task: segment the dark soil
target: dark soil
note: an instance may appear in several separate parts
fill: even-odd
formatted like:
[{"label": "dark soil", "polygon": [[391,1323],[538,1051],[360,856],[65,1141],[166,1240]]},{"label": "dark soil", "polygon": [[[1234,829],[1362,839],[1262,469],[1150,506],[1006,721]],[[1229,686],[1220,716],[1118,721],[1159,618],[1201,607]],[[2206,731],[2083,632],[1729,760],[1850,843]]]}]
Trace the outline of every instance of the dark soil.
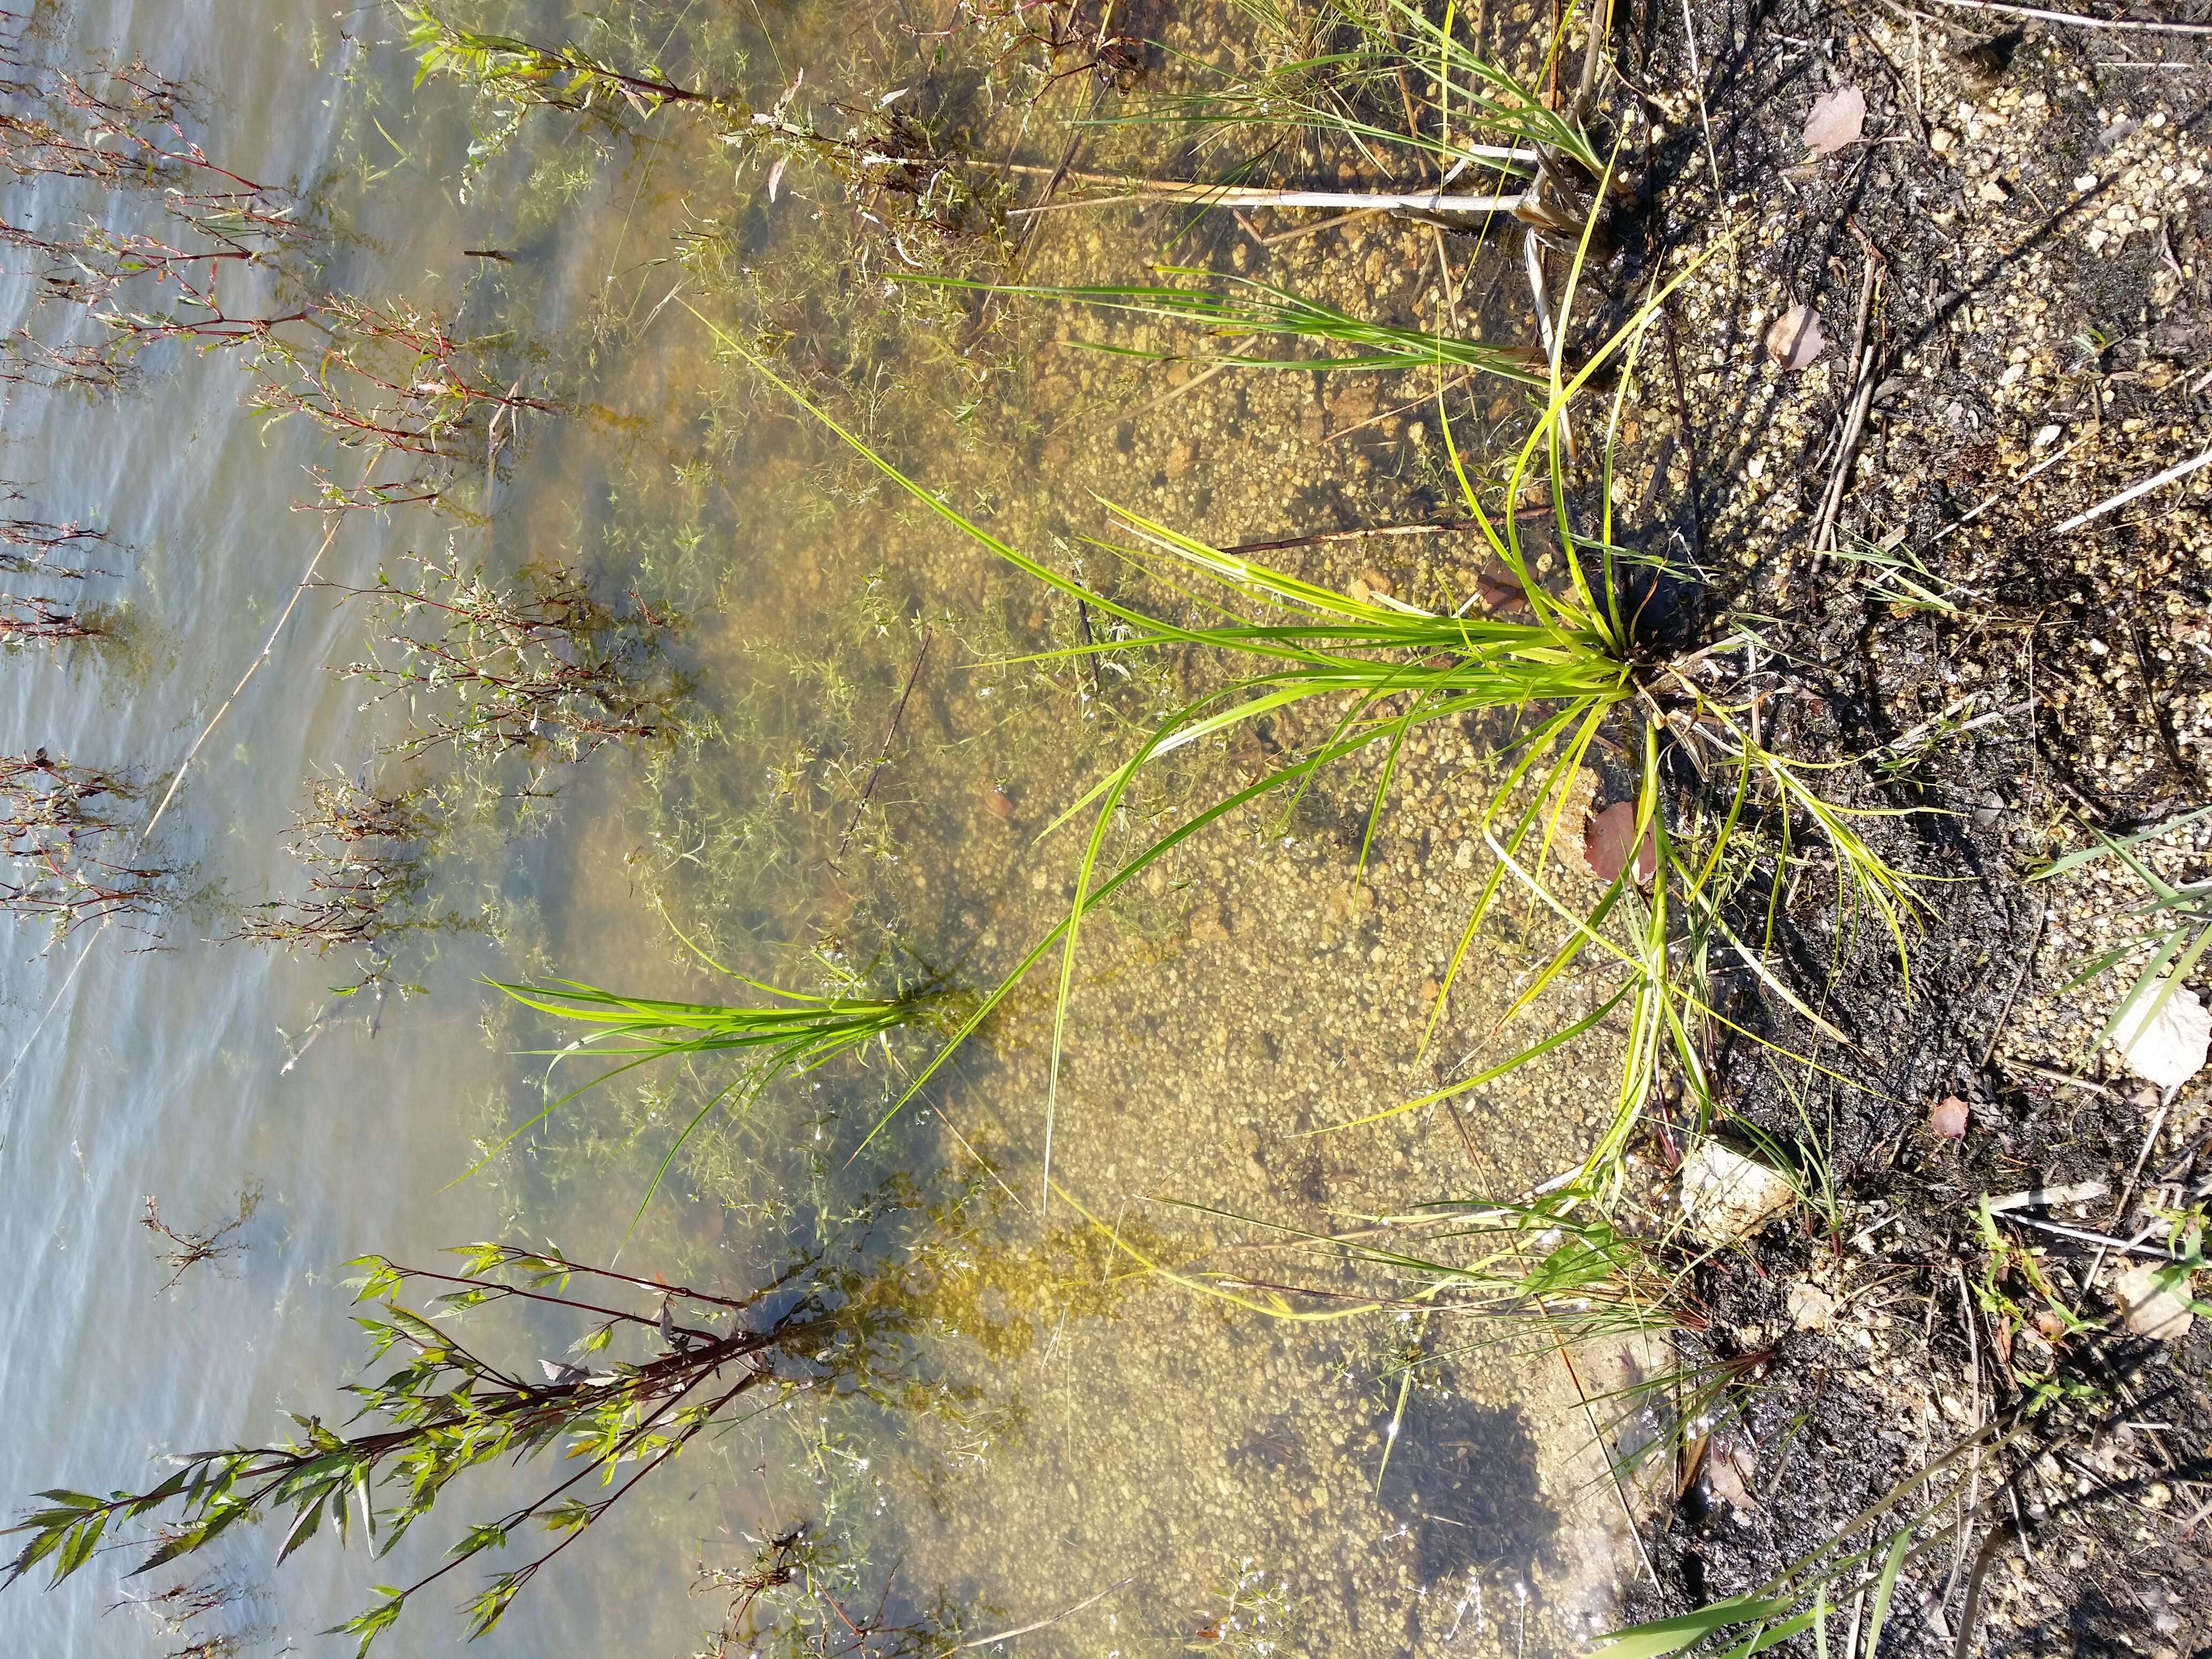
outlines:
[{"label": "dark soil", "polygon": [[[2212,58],[2191,36],[2098,31],[1956,11],[1796,3],[1694,6],[1706,99],[1698,112],[1680,9],[1651,0],[1621,21],[1623,81],[1613,95],[1645,209],[1643,258],[1734,237],[1672,307],[1688,453],[1661,458],[1674,541],[1707,573],[1706,605],[1767,616],[1774,720],[1792,753],[1847,759],[1893,745],[1859,805],[1920,809],[1876,827],[1886,856],[1938,878],[1905,974],[1872,918],[1844,938],[1800,906],[1795,965],[1852,1041],[1855,1088],[1812,1088],[1749,1042],[1723,1056],[1723,1095],[1739,1121],[1826,1164],[1837,1188],[1834,1231],[1803,1220],[1698,1267],[1693,1298],[1711,1320],[1692,1347],[1742,1365],[1740,1416],[1692,1448],[1680,1503],[1648,1530],[1661,1584],[1637,1611],[1671,1612],[1756,1588],[1918,1466],[1986,1423],[2017,1430],[1936,1522],[1964,1531],[1905,1569],[1883,1653],[2212,1653],[2212,1413],[2208,1321],[2176,1342],[2130,1335],[2112,1297],[2113,1252],[2016,1222],[2018,1217],[2133,1238],[2155,1220],[2144,1206],[2201,1205],[2212,1180],[2201,1076],[2166,1099],[2090,1046],[2124,980],[2063,990],[2124,887],[2093,891],[2026,879],[2049,855],[2205,804],[2212,658],[2203,647],[2212,547],[2203,493],[2182,482],[2060,535],[2071,514],[2211,446],[2212,281],[2202,172]],[[1863,562],[1809,553],[1853,380],[1847,365],[1869,261],[1881,275],[1868,336],[1876,392],[1838,519],[1843,544],[1915,549],[1954,603],[1908,610],[1875,592]],[[2087,1328],[2045,1339],[2010,1311],[2043,1307],[2014,1265],[1989,1290],[1992,1251],[1975,1212],[1980,1197],[2094,1181],[2103,1193],[2087,1204],[2021,1206],[1996,1222],[2008,1254],[2037,1245],[2041,1272]],[[1784,374],[1765,359],[1762,324],[1796,300],[1818,309],[1832,343],[1823,368]],[[1867,141],[1812,160],[1800,134],[1815,95],[1839,85],[1865,93]],[[1793,1317],[1792,1287],[1812,1282],[1842,1299],[1833,1319]],[[1948,1096],[1968,1107],[1963,1140],[1933,1133],[1929,1109]],[[1990,1557],[1974,1631],[1958,1628],[1978,1553]],[[1735,1444],[1736,1479],[1716,1489],[1711,1464]],[[1899,738],[1996,715],[1924,746]]]}]

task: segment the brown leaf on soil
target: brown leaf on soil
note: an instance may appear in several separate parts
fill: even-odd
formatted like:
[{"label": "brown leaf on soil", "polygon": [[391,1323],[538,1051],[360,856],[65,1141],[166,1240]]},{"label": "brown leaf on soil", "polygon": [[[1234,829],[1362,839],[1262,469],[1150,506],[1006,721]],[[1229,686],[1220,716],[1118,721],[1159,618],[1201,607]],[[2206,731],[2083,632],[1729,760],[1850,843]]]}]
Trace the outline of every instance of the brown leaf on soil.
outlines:
[{"label": "brown leaf on soil", "polygon": [[1863,92],[1852,86],[1834,88],[1816,98],[1802,134],[1807,148],[1816,156],[1831,155],[1863,137],[1867,104]]},{"label": "brown leaf on soil", "polygon": [[[1584,860],[1593,876],[1608,883],[1618,878],[1627,863],[1636,822],[1635,803],[1625,800],[1613,803],[1589,817],[1585,830]],[[1656,874],[1656,832],[1648,827],[1641,846],[1636,849],[1637,878],[1640,884],[1648,884]]]},{"label": "brown leaf on soil", "polygon": [[1795,303],[1769,327],[1764,342],[1769,356],[1785,370],[1795,371],[1807,368],[1820,357],[1827,344],[1817,313],[1807,304]]},{"label": "brown leaf on soil", "polygon": [[1970,1110],[1966,1103],[1956,1097],[1947,1097],[1929,1109],[1929,1127],[1937,1135],[1948,1139],[1960,1139],[1966,1133]]},{"label": "brown leaf on soil", "polygon": [[1519,580],[1508,565],[1495,553],[1489,554],[1476,575],[1477,595],[1486,610],[1494,613],[1527,608],[1527,595]]}]

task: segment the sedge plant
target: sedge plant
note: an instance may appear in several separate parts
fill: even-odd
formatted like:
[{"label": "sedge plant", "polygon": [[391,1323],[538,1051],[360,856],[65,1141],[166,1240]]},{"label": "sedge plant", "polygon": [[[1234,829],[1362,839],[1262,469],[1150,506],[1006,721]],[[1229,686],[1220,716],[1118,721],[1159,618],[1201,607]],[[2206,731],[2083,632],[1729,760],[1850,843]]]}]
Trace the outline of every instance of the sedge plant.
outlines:
[{"label": "sedge plant", "polygon": [[[1401,174],[1407,162],[1434,167],[1448,179],[1471,165],[1529,167],[1541,148],[1571,157],[1595,177],[1603,160],[1573,112],[1553,109],[1536,89],[1487,58],[1468,38],[1474,20],[1453,2],[1437,17],[1404,0],[1331,0],[1313,10],[1243,0],[1261,37],[1258,60],[1223,70],[1196,64],[1204,81],[1199,91],[1158,99],[1136,118],[1188,124],[1209,134],[1296,132],[1335,137],[1366,157],[1384,175]],[[1544,61],[1548,70],[1559,48],[1555,39]]]}]

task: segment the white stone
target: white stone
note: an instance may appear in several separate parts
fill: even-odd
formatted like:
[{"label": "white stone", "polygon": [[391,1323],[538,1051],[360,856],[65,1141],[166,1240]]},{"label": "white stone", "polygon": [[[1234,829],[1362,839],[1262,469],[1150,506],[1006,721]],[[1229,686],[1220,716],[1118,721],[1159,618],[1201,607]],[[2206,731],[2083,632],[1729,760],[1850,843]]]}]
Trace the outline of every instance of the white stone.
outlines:
[{"label": "white stone", "polygon": [[1680,1173],[1681,1204],[1692,1230],[1711,1244],[1728,1244],[1748,1236],[1796,1200],[1796,1189],[1779,1173],[1709,1139],[1700,1142],[1684,1161]]},{"label": "white stone", "polygon": [[1838,1304],[1836,1298],[1827,1291],[1808,1282],[1801,1280],[1791,1284],[1787,1293],[1786,1308],[1791,1323],[1800,1330],[1825,1330],[1832,1324]]}]

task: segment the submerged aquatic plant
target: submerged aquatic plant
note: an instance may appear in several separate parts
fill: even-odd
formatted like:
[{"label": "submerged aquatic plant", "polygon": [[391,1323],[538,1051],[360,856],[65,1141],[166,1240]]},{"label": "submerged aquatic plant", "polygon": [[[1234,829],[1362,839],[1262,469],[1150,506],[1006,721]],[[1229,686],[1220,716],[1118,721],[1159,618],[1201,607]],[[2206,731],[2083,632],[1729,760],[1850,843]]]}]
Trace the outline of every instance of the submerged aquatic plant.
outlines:
[{"label": "submerged aquatic plant", "polygon": [[112,814],[112,808],[137,799],[137,787],[121,774],[77,764],[42,747],[33,753],[0,757],[0,912],[44,921],[56,940],[88,922],[149,913],[158,908],[168,868],[117,847],[129,828]]},{"label": "submerged aquatic plant", "polygon": [[494,582],[482,568],[466,568],[450,545],[445,558],[410,554],[414,576],[396,581],[381,571],[374,588],[335,587],[375,607],[379,652],[335,671],[376,689],[370,702],[395,701],[410,714],[410,726],[387,750],[410,761],[441,747],[480,762],[517,753],[533,758],[578,762],[610,742],[648,742],[673,735],[685,684],[666,665],[661,640],[677,619],[636,600],[619,611],[599,600],[577,570],[544,560],[526,565],[512,586]]},{"label": "submerged aquatic plant", "polygon": [[[185,131],[191,104],[183,88],[137,62],[84,73],[50,70],[7,86],[0,105],[0,167],[23,180],[59,179],[107,196],[100,208],[61,227],[0,222],[0,242],[32,280],[34,320],[52,304],[73,320],[60,326],[26,321],[0,340],[0,380],[106,394],[134,384],[142,354],[165,344],[232,352],[255,380],[248,407],[270,420],[302,416],[368,461],[358,483],[323,488],[323,507],[375,508],[440,501],[478,455],[489,478],[517,437],[521,416],[559,409],[533,382],[509,333],[463,334],[451,318],[399,297],[383,301],[324,289],[316,264],[323,234],[311,206],[294,188],[257,181],[219,165]],[[264,271],[260,302],[218,295]],[[374,476],[390,457],[405,463],[404,478]]]},{"label": "submerged aquatic plant", "polygon": [[374,984],[380,995],[392,964],[390,942],[401,934],[470,927],[470,921],[455,913],[432,914],[421,903],[428,876],[423,860],[444,826],[428,789],[388,790],[362,781],[325,778],[312,783],[309,807],[297,811],[285,838],[289,850],[307,873],[306,892],[257,905],[243,913],[236,939],[290,948],[311,947],[319,957],[335,948],[359,952],[359,976],[345,995]]},{"label": "submerged aquatic plant", "polygon": [[[480,454],[488,487],[502,453],[520,444],[522,416],[560,413],[562,405],[534,386],[515,335],[503,329],[480,335],[462,333],[451,319],[399,296],[376,303],[353,295],[322,298],[280,322],[298,322],[313,331],[307,344],[268,329],[258,334],[249,409],[271,422],[300,416],[368,460],[361,487],[353,492],[323,490],[325,507],[374,507],[439,501]],[[374,468],[390,457],[409,468],[405,478],[370,486]]]},{"label": "submerged aquatic plant", "polygon": [[12,650],[26,645],[42,645],[50,647],[69,641],[101,638],[107,630],[96,612],[74,607],[66,601],[39,596],[20,597],[12,593],[0,593],[0,651]]},{"label": "submerged aquatic plant", "polygon": [[[84,566],[68,562],[68,556],[80,555],[96,545],[112,545],[112,538],[103,531],[74,520],[51,520],[11,513],[0,520],[0,574],[46,576],[52,579],[75,580],[96,573]],[[22,485],[0,479],[0,502],[12,507],[28,499]]]},{"label": "submerged aquatic plant", "polygon": [[161,1217],[157,1195],[147,1194],[139,1224],[163,1243],[156,1247],[156,1260],[172,1271],[160,1294],[167,1294],[195,1267],[209,1261],[221,1263],[240,1253],[246,1246],[231,1236],[243,1229],[257,1212],[263,1194],[258,1184],[243,1188],[233,1213],[216,1226],[200,1229],[179,1229]]},{"label": "submerged aquatic plant", "polygon": [[968,1640],[964,1613],[940,1595],[928,1605],[896,1614],[889,1610],[891,1588],[888,1580],[872,1593],[851,1553],[803,1522],[759,1543],[750,1564],[742,1568],[702,1568],[696,1588],[728,1595],[723,1623],[692,1659],[947,1659],[966,1649],[990,1646],[991,1638]]},{"label": "submerged aquatic plant", "polygon": [[[1187,1288],[1282,1319],[1333,1319],[1384,1310],[1440,1314],[1482,1321],[1535,1320],[1544,1324],[1549,1345],[1703,1326],[1705,1318],[1682,1298],[1680,1264],[1665,1243],[1638,1236],[1602,1216],[1576,1217],[1577,1195],[1569,1191],[1521,1205],[1473,1199],[1441,1200],[1369,1220],[1349,1235],[1323,1234],[1194,1203],[1182,1207],[1274,1235],[1268,1249],[1288,1243],[1327,1263],[1374,1270],[1385,1282],[1370,1293],[1348,1297],[1340,1286],[1310,1287],[1252,1278],[1248,1271],[1174,1273],[1130,1239],[1082,1212],[1119,1252]],[[1318,1297],[1323,1312],[1302,1312],[1297,1303]],[[1377,1243],[1377,1235],[1395,1235],[1406,1243]]]},{"label": "submerged aquatic plant", "polygon": [[562,1094],[498,1143],[501,1147],[589,1089],[654,1060],[683,1057],[727,1059],[737,1067],[684,1126],[659,1164],[638,1207],[641,1217],[684,1146],[718,1108],[747,1106],[781,1077],[813,1072],[842,1055],[863,1054],[872,1044],[885,1047],[892,1032],[913,1027],[941,1033],[955,1026],[973,999],[931,981],[888,998],[866,996],[860,980],[832,968],[837,988],[823,994],[791,991],[753,979],[714,962],[691,946],[702,963],[753,993],[754,1000],[743,1004],[702,1003],[622,995],[573,980],[533,984],[489,981],[514,1000],[555,1019],[592,1028],[551,1054],[554,1066],[565,1060],[602,1057],[619,1062],[577,1088]]},{"label": "submerged aquatic plant", "polygon": [[[280,1563],[325,1528],[347,1543],[356,1523],[381,1556],[480,1468],[550,1459],[562,1466],[554,1483],[493,1518],[462,1528],[446,1561],[407,1584],[380,1586],[373,1604],[333,1632],[358,1638],[362,1652],[396,1623],[410,1599],[476,1559],[536,1539],[525,1561],[497,1570],[464,1608],[471,1636],[490,1631],[543,1568],[701,1436],[803,1395],[817,1399],[854,1394],[922,1407],[957,1407],[958,1395],[914,1375],[911,1339],[919,1328],[916,1275],[928,1275],[945,1236],[946,1217],[894,1188],[863,1207],[848,1231],[740,1293],[722,1294],[580,1264],[556,1253],[487,1243],[459,1249],[457,1271],[405,1267],[375,1255],[358,1259],[357,1301],[381,1304],[359,1318],[375,1358],[398,1358],[397,1369],[345,1387],[356,1407],[349,1433],[328,1427],[319,1415],[295,1413],[295,1438],[184,1455],[155,1486],[100,1495],[55,1487],[6,1532],[24,1540],[0,1572],[1,1589],[46,1563],[56,1584],[81,1571],[106,1543],[144,1548],[136,1576],[206,1551],[237,1528],[283,1517]],[[503,1355],[483,1338],[456,1334],[469,1316],[509,1303],[562,1316],[581,1333],[565,1358],[542,1359],[525,1329],[509,1328]],[[397,1299],[410,1288],[434,1295],[422,1312]]]},{"label": "submerged aquatic plant", "polygon": [[[861,204],[899,202],[901,217],[949,232],[964,229],[977,193],[944,143],[899,104],[899,88],[852,112],[842,131],[820,125],[803,112],[804,76],[763,106],[733,86],[686,83],[654,61],[618,63],[602,48],[573,40],[549,43],[482,31],[455,23],[434,5],[401,0],[399,8],[419,62],[417,85],[434,76],[452,76],[474,89],[492,118],[479,125],[471,151],[472,161],[501,152],[534,111],[558,111],[617,129],[626,115],[643,119],[668,108],[684,110],[711,125],[718,139],[744,161],[764,161],[769,167],[767,194],[774,201],[786,168],[794,162],[823,167]],[[604,16],[592,20],[592,30],[605,34],[611,26]]]}]

